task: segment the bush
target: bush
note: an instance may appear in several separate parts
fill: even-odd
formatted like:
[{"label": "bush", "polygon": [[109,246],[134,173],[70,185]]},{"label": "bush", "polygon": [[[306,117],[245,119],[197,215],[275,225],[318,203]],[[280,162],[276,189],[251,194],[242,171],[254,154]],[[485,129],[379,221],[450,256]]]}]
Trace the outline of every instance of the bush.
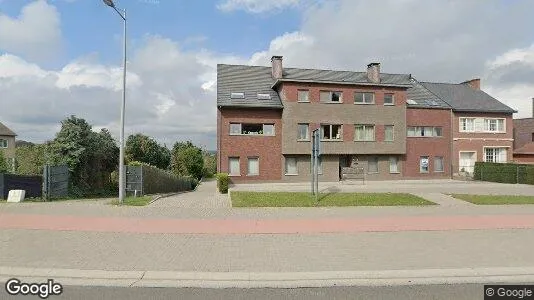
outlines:
[{"label": "bush", "polygon": [[229,182],[229,177],[227,173],[218,173],[216,177],[217,177],[217,184],[219,192],[225,194],[228,192]]},{"label": "bush", "polygon": [[474,179],[479,180],[492,182],[509,183],[534,184],[534,166],[522,164],[504,163],[475,162]]}]

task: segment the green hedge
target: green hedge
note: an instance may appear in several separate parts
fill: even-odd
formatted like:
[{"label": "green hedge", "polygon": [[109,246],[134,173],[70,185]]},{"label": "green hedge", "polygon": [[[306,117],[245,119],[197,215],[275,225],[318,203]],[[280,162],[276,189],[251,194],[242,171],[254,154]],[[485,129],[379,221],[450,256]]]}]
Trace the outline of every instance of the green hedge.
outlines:
[{"label": "green hedge", "polygon": [[130,162],[129,166],[141,166],[142,170],[143,186],[143,194],[147,195],[147,194],[170,193],[194,190],[200,181],[196,179],[188,176],[180,177],[169,171],[159,169],[154,166],[138,162]]},{"label": "green hedge", "polygon": [[507,163],[499,163],[475,162],[474,179],[476,180],[493,182],[506,183],[534,184],[534,165]]},{"label": "green hedge", "polygon": [[217,177],[217,184],[219,192],[225,194],[228,192],[229,182],[229,175],[226,173],[218,173],[216,177]]}]

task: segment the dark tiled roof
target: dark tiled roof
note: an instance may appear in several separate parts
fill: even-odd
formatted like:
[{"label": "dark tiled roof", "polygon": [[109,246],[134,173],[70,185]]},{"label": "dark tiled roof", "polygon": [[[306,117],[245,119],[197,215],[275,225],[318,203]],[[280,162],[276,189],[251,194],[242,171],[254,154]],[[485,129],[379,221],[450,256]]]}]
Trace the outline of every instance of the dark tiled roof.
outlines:
[{"label": "dark tiled roof", "polygon": [[[367,72],[337,71],[333,70],[302,69],[297,68],[284,68],[283,80],[307,81],[320,82],[345,83],[346,84],[354,83],[365,84],[371,84],[376,85],[378,84],[370,82],[367,76]],[[410,85],[410,74],[394,74],[380,73],[380,81],[379,85]]]},{"label": "dark tiled roof", "polygon": [[424,87],[421,83],[414,79],[412,79],[412,87],[407,90],[407,103],[408,107],[419,108],[428,108],[449,109],[451,108],[446,102],[441,99]]},{"label": "dark tiled roof", "polygon": [[[270,108],[282,108],[283,106],[278,93],[271,88],[274,82],[270,67],[252,66],[218,64],[217,69],[217,106],[236,106],[247,107]],[[231,92],[244,92],[246,98],[242,99],[231,99]],[[259,93],[266,93],[271,95],[271,100],[259,100],[257,94]]]},{"label": "dark tiled roof", "polygon": [[16,134],[11,130],[10,129],[0,122],[0,136],[16,136]]},{"label": "dark tiled roof", "polygon": [[474,89],[465,84],[435,83],[421,82],[422,85],[431,92],[446,102],[456,111],[489,112],[512,113],[517,112],[517,111],[500,102],[483,91]]}]

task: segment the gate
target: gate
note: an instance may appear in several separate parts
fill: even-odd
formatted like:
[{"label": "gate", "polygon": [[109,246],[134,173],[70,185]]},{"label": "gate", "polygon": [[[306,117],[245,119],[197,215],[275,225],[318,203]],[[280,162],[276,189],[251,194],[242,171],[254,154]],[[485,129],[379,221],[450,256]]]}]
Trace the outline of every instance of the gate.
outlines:
[{"label": "gate", "polygon": [[66,165],[55,166],[45,165],[43,173],[43,195],[46,200],[57,198],[67,197],[68,195],[69,171]]}]

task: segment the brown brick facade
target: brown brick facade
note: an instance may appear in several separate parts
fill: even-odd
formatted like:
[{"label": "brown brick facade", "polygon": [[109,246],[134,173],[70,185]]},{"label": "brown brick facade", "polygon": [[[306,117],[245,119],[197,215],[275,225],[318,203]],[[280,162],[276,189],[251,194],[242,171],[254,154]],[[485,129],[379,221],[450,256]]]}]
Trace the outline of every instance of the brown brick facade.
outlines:
[{"label": "brown brick facade", "polygon": [[514,150],[522,147],[528,143],[534,142],[534,118],[527,118],[523,119],[517,119],[513,120],[514,124]]},{"label": "brown brick facade", "polygon": [[[407,126],[419,126],[423,127],[427,126],[438,127],[442,127],[442,137],[407,137],[407,154],[405,160],[404,173],[404,177],[411,178],[450,178],[451,174],[451,129],[450,125],[451,111],[444,109],[417,109],[411,108],[407,110]],[[420,167],[420,161],[422,156],[429,157],[429,168],[428,173],[421,172]],[[435,161],[436,157],[443,157],[443,171],[436,171]]]},{"label": "brown brick facade", "polygon": [[[229,169],[229,157],[239,157],[240,165],[240,176],[232,176],[231,179],[234,183],[245,181],[281,181],[282,170],[281,139],[282,141],[281,110],[257,109],[223,108],[218,110],[218,141],[219,147],[218,151],[219,155],[218,171],[227,173]],[[275,136],[266,136],[230,135],[230,123],[272,124],[274,124],[275,130]],[[259,176],[247,176],[247,163],[249,157],[259,157]]]}]

